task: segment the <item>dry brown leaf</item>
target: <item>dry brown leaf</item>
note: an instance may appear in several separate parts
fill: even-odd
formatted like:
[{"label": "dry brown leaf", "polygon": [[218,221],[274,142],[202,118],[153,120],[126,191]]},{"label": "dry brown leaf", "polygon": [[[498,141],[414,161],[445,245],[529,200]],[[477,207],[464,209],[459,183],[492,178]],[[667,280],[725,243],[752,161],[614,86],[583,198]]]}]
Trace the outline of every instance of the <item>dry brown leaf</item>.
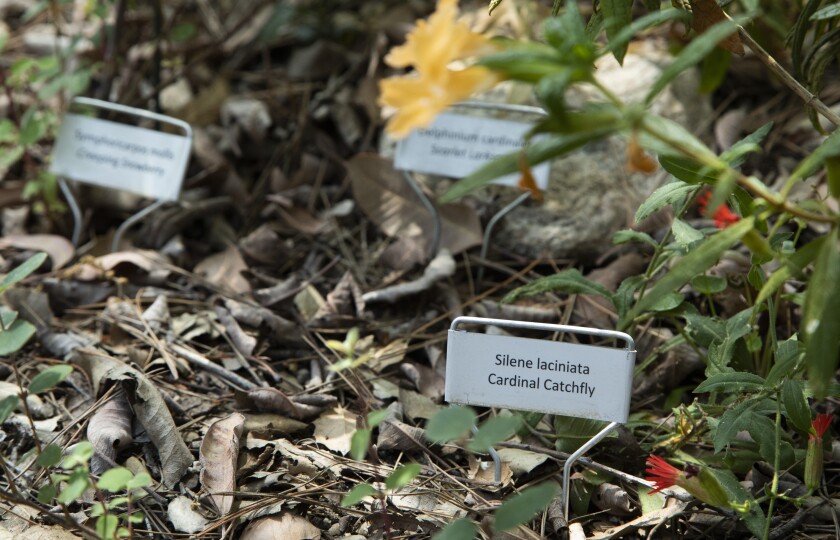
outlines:
[{"label": "dry brown leaf", "polygon": [[315,428],[314,433],[314,437],[317,442],[324,445],[330,449],[343,455],[348,454],[350,450],[352,433],[356,430],[356,414],[349,411],[340,406],[335,408],[322,414],[318,419],[314,421]]},{"label": "dry brown leaf", "polygon": [[108,271],[112,270],[116,271],[117,267],[121,265],[129,265],[137,267],[148,273],[157,272],[168,272],[165,267],[166,261],[158,252],[147,250],[137,250],[133,251],[124,251],[112,253],[95,258],[96,265],[104,270]]},{"label": "dry brown leaf", "polygon": [[497,451],[502,461],[508,463],[513,474],[527,474],[537,467],[541,465],[548,460],[548,455],[515,448],[500,448]]},{"label": "dry brown leaf", "polygon": [[[701,34],[714,25],[729,18],[715,0],[691,0],[692,12],[692,28],[699,34]],[[719,42],[718,46],[728,51],[743,57],[746,51],[736,31]]]},{"label": "dry brown leaf", "polygon": [[399,394],[399,400],[404,407],[405,415],[413,419],[421,418],[426,419],[430,418],[443,407],[437,404],[430,398],[413,391],[401,388]]},{"label": "dry brown leaf", "polygon": [[95,392],[99,391],[100,387],[109,383],[124,383],[123,387],[137,419],[143,426],[160,455],[162,481],[168,487],[172,488],[193,463],[193,456],[185,444],[157,387],[141,372],[101,352],[90,349],[77,349],[68,355],[67,359],[81,368],[93,383]]},{"label": "dry brown leaf", "polygon": [[618,516],[625,516],[632,515],[633,511],[633,506],[629,495],[625,489],[618,485],[606,482],[599,485],[591,500],[594,505],[610,514]]},{"label": "dry brown leaf", "polygon": [[200,275],[215,285],[227,288],[237,293],[248,293],[251,289],[250,285],[240,272],[248,268],[236,246],[230,244],[225,250],[210,256],[197,264],[194,270],[196,274]]},{"label": "dry brown leaf", "polygon": [[173,115],[185,121],[195,127],[204,127],[218,122],[220,107],[230,95],[230,86],[227,80],[223,76],[219,76],[211,83],[203,88],[196,97],[183,107],[177,111],[173,112]]},{"label": "dry brown leaf", "polygon": [[236,491],[236,482],[237,462],[239,450],[239,442],[246,418],[240,413],[234,413],[229,416],[214,423],[203,437],[199,451],[199,457],[201,465],[200,481],[203,487],[209,494],[221,516],[225,516],[229,512],[234,500],[233,495],[226,495],[221,493]]},{"label": "dry brown leaf", "polygon": [[316,235],[324,233],[331,232],[333,228],[331,221],[318,218],[309,213],[306,209],[295,206],[287,209],[278,206],[277,211],[288,226],[297,231],[307,235]]},{"label": "dry brown leaf", "polygon": [[262,518],[249,524],[241,535],[240,540],[321,540],[321,531],[310,523],[304,518],[288,512]]},{"label": "dry brown leaf", "polygon": [[249,433],[270,434],[282,433],[286,434],[299,432],[308,427],[308,424],[281,415],[268,413],[262,414],[249,414],[245,415],[244,430]]},{"label": "dry brown leaf", "polygon": [[87,437],[96,452],[91,460],[91,471],[95,474],[99,474],[112,467],[111,463],[115,461],[117,452],[133,441],[132,430],[132,424],[133,414],[127,399],[123,391],[119,389],[110,399],[101,405],[91,417],[87,429]]},{"label": "dry brown leaf", "polygon": [[[426,246],[431,237],[430,231],[434,228],[432,218],[419,198],[399,171],[395,170],[391,162],[374,155],[361,154],[352,158],[347,164],[348,173],[351,180],[354,197],[362,210],[386,235],[399,238],[412,237],[422,237]],[[482,232],[478,216],[472,208],[462,204],[446,204],[438,206],[442,225],[440,249],[447,249],[454,255],[482,243]]]},{"label": "dry brown leaf", "polygon": [[228,310],[220,306],[215,306],[214,310],[217,315],[219,321],[224,328],[232,344],[240,354],[247,358],[251,357],[257,344],[257,339],[244,331]]},{"label": "dry brown leaf", "polygon": [[58,270],[67,264],[75,256],[75,249],[72,243],[62,236],[45,234],[8,234],[0,238],[0,248],[13,247],[20,249],[42,251],[48,254],[52,262],[53,270]]}]

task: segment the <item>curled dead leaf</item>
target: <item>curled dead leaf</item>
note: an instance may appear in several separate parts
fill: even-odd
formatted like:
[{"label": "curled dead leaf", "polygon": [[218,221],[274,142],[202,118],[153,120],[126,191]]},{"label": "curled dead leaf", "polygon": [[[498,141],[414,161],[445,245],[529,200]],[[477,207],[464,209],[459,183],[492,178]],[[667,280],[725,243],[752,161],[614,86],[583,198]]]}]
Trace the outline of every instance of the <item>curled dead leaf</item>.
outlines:
[{"label": "curled dead leaf", "polygon": [[235,491],[236,483],[237,462],[239,450],[239,442],[246,418],[240,413],[234,413],[229,416],[212,424],[203,438],[199,451],[199,457],[201,465],[200,481],[205,490],[209,493],[220,515],[225,516],[229,512],[234,500],[233,496],[222,493]]},{"label": "curled dead leaf", "polygon": [[118,389],[116,393],[107,401],[101,405],[91,417],[87,429],[87,437],[96,452],[91,460],[91,473],[99,474],[112,467],[111,463],[116,459],[117,451],[127,446],[133,441],[132,430],[132,422],[133,414],[125,394],[122,389]]}]

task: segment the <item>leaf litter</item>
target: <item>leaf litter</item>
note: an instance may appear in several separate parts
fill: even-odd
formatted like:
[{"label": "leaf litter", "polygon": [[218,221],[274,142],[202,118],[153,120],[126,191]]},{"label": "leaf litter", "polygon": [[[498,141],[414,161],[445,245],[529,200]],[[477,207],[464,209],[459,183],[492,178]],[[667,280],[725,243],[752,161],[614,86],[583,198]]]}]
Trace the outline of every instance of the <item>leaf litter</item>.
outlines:
[{"label": "leaf litter", "polygon": [[[442,217],[441,251],[430,253],[432,221],[423,204],[388,160],[371,153],[380,121],[374,91],[384,39],[399,42],[408,24],[423,14],[421,3],[336,1],[329,25],[315,22],[325,14],[303,5],[253,1],[244,5],[201,3],[201,9],[176,3],[190,26],[217,28],[216,40],[196,35],[167,52],[173,71],[160,86],[182,88],[184,99],[170,110],[196,127],[195,151],[180,205],[169,205],[128,235],[124,250],[108,254],[106,236],[142,203],[83,196],[90,213],[84,244],[75,250],[65,238],[69,231],[33,214],[25,222],[32,230],[5,230],[0,245],[4,273],[37,250],[49,253],[49,268],[7,291],[3,300],[38,331],[21,353],[0,360],[0,399],[13,395],[48,364],[67,362],[80,368],[52,391],[25,398],[36,432],[32,434],[21,406],[2,424],[0,451],[16,480],[2,479],[2,488],[25,492],[44,480],[27,462],[37,442],[68,448],[85,438],[93,444],[92,471],[97,474],[116,464],[149,470],[156,495],[138,502],[147,520],[135,529],[135,537],[173,538],[178,531],[206,538],[279,538],[428,537],[459,516],[486,519],[503,498],[545,478],[557,478],[565,455],[553,442],[560,430],[544,419],[531,422],[499,450],[504,462],[502,486],[495,485],[489,461],[456,445],[435,445],[425,439],[426,422],[443,404],[445,357],[441,352],[450,320],[458,313],[611,327],[616,319],[611,304],[598,295],[544,295],[512,304],[499,303],[519,279],[554,274],[556,261],[529,265],[515,254],[494,252],[487,282],[473,282],[487,209],[475,202],[436,205]],[[687,519],[693,510],[677,498],[635,501],[632,474],[640,474],[643,466],[621,460],[619,452],[607,448],[587,462],[587,470],[626,472],[607,482],[575,477],[577,504],[591,503],[602,512],[585,519],[595,538],[617,538]],[[703,363],[689,346],[669,345],[676,337],[652,332],[640,339],[640,353],[665,347],[665,360],[637,378],[633,406],[680,390]],[[0,533],[36,538],[70,538],[62,528],[47,525],[49,513],[3,502],[0,508]],[[120,103],[145,103],[143,77],[155,61],[138,49],[156,41],[151,24],[139,28],[132,62],[113,91]],[[369,498],[353,509],[340,507],[341,497],[363,481],[381,488],[384,478],[407,461],[423,465],[419,477],[380,500]],[[650,254],[619,248],[586,275],[612,292],[646,263]],[[342,340],[357,327],[372,354],[352,370],[331,371],[337,355],[324,343]],[[348,458],[353,434],[369,412],[387,407],[389,415],[375,428],[366,461]],[[547,509],[548,530],[537,521],[521,526],[516,537],[536,538],[562,521],[554,504]],[[91,524],[91,495],[69,508],[77,522]],[[834,506],[810,498],[807,504],[828,523]],[[15,37],[36,32],[36,27],[13,14]],[[19,197],[2,197],[0,208],[11,223]],[[703,25],[716,20],[720,11],[704,1]],[[717,132],[722,145],[737,138],[723,121]],[[662,410],[643,421],[674,422]],[[22,57],[26,52],[13,40],[10,54]],[[583,537],[583,526],[573,523],[573,537]]]}]

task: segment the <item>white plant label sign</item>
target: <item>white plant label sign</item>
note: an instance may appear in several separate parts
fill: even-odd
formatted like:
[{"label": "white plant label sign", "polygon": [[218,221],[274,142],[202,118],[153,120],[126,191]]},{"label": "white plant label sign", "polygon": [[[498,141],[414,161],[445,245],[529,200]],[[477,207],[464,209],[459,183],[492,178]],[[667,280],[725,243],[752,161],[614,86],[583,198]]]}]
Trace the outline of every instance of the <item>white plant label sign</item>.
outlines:
[{"label": "white plant label sign", "polygon": [[628,419],[635,355],[635,351],[526,338],[474,333],[450,329],[448,336],[445,399],[449,402],[541,412],[622,423]]},{"label": "white plant label sign", "polygon": [[[467,176],[486,163],[504,155],[519,151],[525,145],[524,134],[533,127],[530,123],[450,113],[444,113],[437,116],[435,120],[428,128],[415,130],[397,144],[394,163],[396,169],[459,178]],[[535,182],[542,191],[547,189],[549,178],[549,163],[542,163],[531,168]],[[520,174],[515,173],[495,179],[494,183],[505,185],[516,186]]]},{"label": "white plant label sign", "polygon": [[64,118],[55,144],[50,172],[77,181],[130,192],[147,197],[166,201],[178,199],[190,151],[189,138],[153,130],[75,114],[67,114]]}]

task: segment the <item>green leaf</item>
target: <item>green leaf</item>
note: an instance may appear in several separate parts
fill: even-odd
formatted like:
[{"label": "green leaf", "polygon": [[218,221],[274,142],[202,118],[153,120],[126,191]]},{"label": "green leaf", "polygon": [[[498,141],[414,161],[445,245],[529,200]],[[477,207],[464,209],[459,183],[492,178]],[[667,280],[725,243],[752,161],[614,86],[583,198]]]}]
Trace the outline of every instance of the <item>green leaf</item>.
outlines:
[{"label": "green leaf", "polygon": [[727,280],[724,278],[716,276],[711,276],[701,275],[693,278],[690,283],[694,290],[701,294],[711,295],[720,293],[727,289]]},{"label": "green leaf", "polygon": [[648,309],[649,312],[659,313],[673,310],[680,306],[684,300],[684,296],[677,292],[672,292],[664,295],[657,299],[657,301],[650,305]]},{"label": "green leaf", "polygon": [[[663,158],[676,158],[684,160],[687,151],[691,152],[701,159],[717,164],[720,160],[715,153],[711,150],[699,139],[685,127],[674,121],[645,111],[643,116],[639,133],[639,143],[647,150],[656,154],[661,162]],[[631,110],[626,114],[631,115],[631,121],[638,113]]]},{"label": "green leaf", "polygon": [[131,479],[126,483],[126,489],[131,490],[143,488],[149,486],[152,482],[152,478],[148,473],[144,472],[140,472]]},{"label": "green leaf", "polygon": [[58,502],[66,504],[70,504],[80,498],[85,491],[91,486],[90,481],[88,476],[88,472],[86,468],[81,467],[74,470],[70,475],[65,486],[57,498]]},{"label": "green leaf", "polygon": [[792,255],[785,260],[785,264],[777,269],[767,280],[755,300],[755,305],[759,305],[775,293],[777,289],[790,279],[800,274],[809,264],[815,260],[827,238],[825,237],[819,237],[799,249]]},{"label": "green leaf", "polygon": [[766,380],[768,385],[774,385],[784,378],[791,377],[795,375],[794,371],[802,355],[801,345],[796,336],[793,337],[779,343],[775,352],[775,362],[768,375]]},{"label": "green leaf", "polygon": [[761,401],[754,399],[748,399],[735,406],[726,410],[721,417],[713,436],[714,452],[719,453],[734,440],[738,432],[746,429],[749,417],[749,413],[759,405]]},{"label": "green leaf", "polygon": [[38,501],[45,505],[50,505],[56,496],[57,492],[55,485],[51,484],[44,484],[39,490],[37,496]]},{"label": "green leaf", "polygon": [[36,328],[28,322],[21,319],[15,320],[0,333],[0,356],[6,356],[18,352],[29,340],[36,332]]},{"label": "green leaf", "polygon": [[724,328],[725,330],[725,336],[723,340],[714,343],[709,347],[708,362],[706,370],[706,375],[711,376],[718,373],[729,372],[733,371],[729,364],[733,356],[737,341],[748,334],[752,329],[750,324],[753,308],[749,307],[726,320]]},{"label": "green leaf", "polygon": [[698,188],[681,181],[675,181],[657,188],[639,207],[634,218],[637,224],[655,212],[666,206],[682,199]]},{"label": "green leaf", "polygon": [[749,509],[747,512],[738,514],[740,520],[744,522],[751,533],[757,538],[762,538],[764,533],[765,517],[762,512],[761,507],[747,490],[743,486],[731,471],[710,468],[706,468],[708,472],[716,477],[726,493],[729,499],[739,504],[743,504],[749,500]]},{"label": "green leaf", "polygon": [[4,423],[19,404],[19,399],[17,395],[8,395],[0,401],[0,424]]},{"label": "green leaf", "polygon": [[469,408],[458,406],[451,406],[434,414],[429,420],[426,427],[426,438],[432,442],[443,443],[462,438],[475,425],[477,418],[474,411]]},{"label": "green leaf", "polygon": [[48,126],[42,113],[33,106],[28,109],[24,114],[21,120],[21,125],[19,137],[19,143],[25,147],[29,146],[40,140],[45,135]]},{"label": "green leaf", "polygon": [[16,146],[10,149],[2,148],[2,152],[0,152],[0,168],[4,169],[9,167],[14,164],[23,156],[24,152],[24,148],[21,146]]},{"label": "green leaf", "polygon": [[495,519],[492,526],[494,531],[499,532],[507,531],[527,522],[535,515],[546,507],[555,497],[558,490],[555,483],[548,482],[525,489],[518,494],[510,498],[495,511]]},{"label": "green leaf", "polygon": [[725,20],[710,27],[683,49],[676,59],[664,69],[661,75],[652,85],[645,99],[648,104],[672,81],[680,74],[699,62],[716,47],[717,43],[737,30],[736,23],[730,20]]},{"label": "green leaf", "polygon": [[74,445],[69,449],[69,453],[65,458],[62,465],[65,469],[72,469],[79,465],[84,465],[88,463],[94,453],[93,447],[91,443],[87,441],[83,441]]},{"label": "green leaf", "polygon": [[38,394],[54,387],[68,377],[73,370],[72,365],[63,364],[53,366],[44,370],[33,378],[29,385],[28,390],[29,394]]},{"label": "green leaf", "polygon": [[111,539],[115,537],[115,534],[119,525],[119,520],[117,516],[109,514],[105,514],[97,519],[96,524],[96,530],[100,538],[107,539]]},{"label": "green leaf", "polygon": [[802,321],[802,335],[806,347],[805,360],[810,385],[817,399],[825,398],[837,367],[838,355],[840,351],[840,312],[836,309],[840,302],[840,249],[838,249],[838,231],[835,227],[828,236],[817,258],[814,271],[805,294],[805,303]]},{"label": "green leaf", "polygon": [[797,429],[806,433],[809,431],[811,424],[811,417],[810,410],[805,396],[802,382],[789,379],[784,381],[782,388],[782,399],[788,418]]},{"label": "green leaf", "polygon": [[116,492],[125,489],[127,484],[133,477],[133,473],[128,469],[124,467],[116,467],[105,471],[97,482],[98,487],[112,492]]},{"label": "green leaf", "polygon": [[[607,136],[617,130],[617,125],[579,133],[556,135],[531,143],[524,149],[529,164],[534,165],[548,160],[576,149],[587,143]],[[498,158],[484,165],[470,175],[458,181],[439,199],[441,203],[452,202],[477,189],[504,175],[517,172],[519,168],[518,161],[520,153],[513,153]]]},{"label": "green leaf", "polygon": [[834,2],[836,3],[829,4],[818,10],[810,16],[809,21],[815,21],[829,19],[840,15],[840,2]]},{"label": "green leaf", "polygon": [[765,387],[765,380],[761,377],[752,373],[740,372],[729,372],[713,375],[696,387],[694,393],[720,392],[731,393],[740,393],[755,392]]},{"label": "green leaf", "polygon": [[466,518],[461,518],[448,525],[433,536],[431,540],[474,540],[477,530],[477,526],[470,520]]},{"label": "green leaf", "polygon": [[61,460],[63,453],[63,449],[55,443],[51,443],[43,448],[36,461],[37,464],[43,467],[49,467],[57,465]]},{"label": "green leaf", "polygon": [[367,417],[368,426],[372,429],[376,427],[384,420],[385,420],[390,412],[389,409],[382,409],[370,412]]},{"label": "green leaf", "polygon": [[522,424],[522,419],[518,416],[495,416],[482,424],[471,440],[468,444],[468,448],[472,451],[477,452],[485,452],[491,447],[513,436],[520,428]]},{"label": "green leaf", "polygon": [[677,243],[684,247],[688,248],[696,242],[701,241],[704,237],[703,233],[702,233],[680,219],[675,218],[672,223],[671,230]]},{"label": "green leaf", "polygon": [[342,499],[341,504],[342,507],[347,507],[352,506],[362,501],[365,497],[374,496],[378,493],[376,489],[369,484],[363,483],[356,486]]},{"label": "green leaf", "polygon": [[764,140],[772,128],[774,123],[771,121],[766,123],[749,135],[736,142],[732,147],[723,152],[721,158],[729,163],[730,167],[735,168],[741,165],[746,159],[749,152],[761,150],[759,144]]},{"label": "green leaf", "polygon": [[[648,28],[659,25],[666,22],[679,19],[687,19],[686,13],[678,10],[657,11],[649,13],[630,24],[623,27],[609,39],[609,49],[619,60],[619,51],[626,51],[628,45],[631,40],[635,38],[638,33]],[[632,2],[626,2],[629,7]],[[624,55],[622,52],[621,56],[623,60]]]},{"label": "green leaf", "polygon": [[668,273],[664,276],[651,288],[638,301],[628,314],[628,318],[631,320],[648,310],[653,305],[663,296],[678,289],[687,283],[696,275],[704,272],[717,262],[721,255],[749,231],[753,229],[753,218],[745,218],[710,237],[687,255],[675,263]]},{"label": "green leaf", "polygon": [[721,48],[715,48],[701,62],[699,91],[704,94],[710,94],[720,86],[724,79],[731,63],[731,54],[727,51]]},{"label": "green leaf", "polygon": [[555,447],[558,451],[570,453],[581,447],[584,443],[602,430],[608,424],[603,421],[559,415],[554,415],[554,427],[556,436]]},{"label": "green leaf", "polygon": [[416,463],[411,463],[398,468],[387,477],[385,482],[387,489],[396,490],[410,483],[421,471],[421,465]]},{"label": "green leaf", "polygon": [[0,282],[0,293],[2,293],[12,285],[22,280],[39,268],[47,258],[47,254],[42,252],[32,256],[20,265],[7,274]]},{"label": "green leaf", "polygon": [[637,242],[647,244],[655,248],[659,244],[648,234],[640,231],[636,231],[629,229],[625,229],[616,232],[613,236],[612,239],[613,244],[618,245],[630,242]]},{"label": "green leaf", "polygon": [[704,173],[704,168],[696,162],[687,158],[674,156],[660,156],[659,161],[665,170],[677,179],[689,184],[693,184],[696,189],[696,184],[714,184],[717,180],[717,176],[710,176]]},{"label": "green leaf", "polygon": [[835,131],[829,136],[812,152],[807,156],[791,174],[788,179],[788,182],[806,178],[815,173],[827,158],[840,155],[840,131]]},{"label": "green leaf", "polygon": [[622,30],[629,26],[632,22],[632,1],[622,0],[601,0],[600,6],[604,19],[606,32],[610,48],[619,64],[623,64],[623,59],[627,50],[628,42],[613,43],[613,40],[620,35]]},{"label": "green leaf", "polygon": [[540,278],[509,293],[502,299],[502,303],[513,302],[521,298],[548,292],[562,292],[568,294],[588,294],[600,296],[612,301],[614,295],[607,288],[602,285],[587,279],[576,269],[569,269],[556,274]]},{"label": "green leaf", "polygon": [[350,454],[352,458],[358,461],[362,461],[366,456],[369,446],[371,435],[371,429],[358,429],[351,435],[351,441]]}]

